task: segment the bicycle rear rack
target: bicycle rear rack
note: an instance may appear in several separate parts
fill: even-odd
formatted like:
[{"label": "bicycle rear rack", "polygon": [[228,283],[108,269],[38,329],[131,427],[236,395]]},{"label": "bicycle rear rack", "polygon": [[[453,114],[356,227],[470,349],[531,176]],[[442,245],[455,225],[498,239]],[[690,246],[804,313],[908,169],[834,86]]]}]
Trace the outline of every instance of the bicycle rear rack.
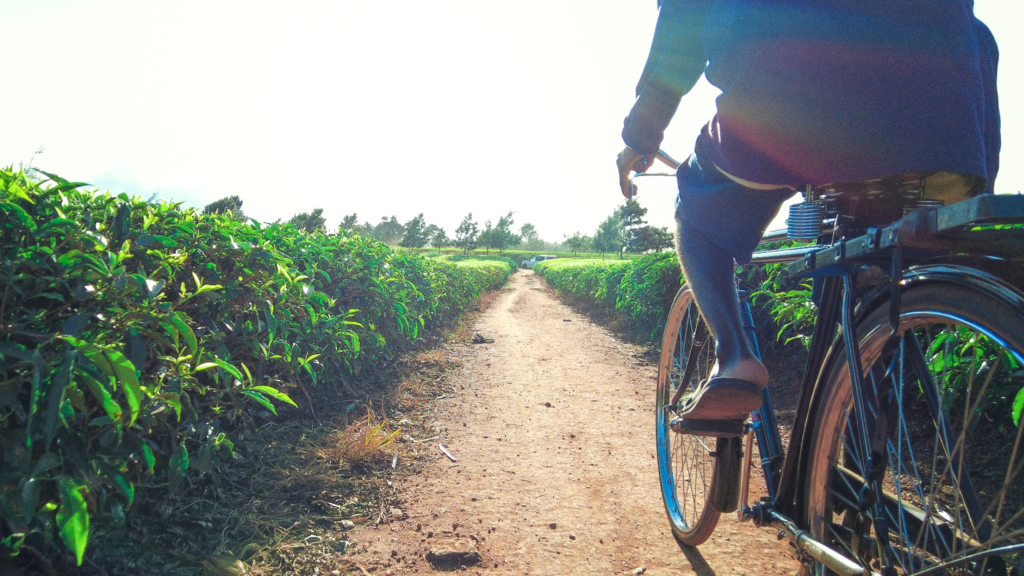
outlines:
[{"label": "bicycle rear rack", "polygon": [[932,210],[925,214],[922,229],[916,230],[913,238],[908,238],[905,230],[900,234],[902,221],[882,228],[871,229],[864,235],[850,239],[843,239],[825,248],[815,250],[788,265],[787,272],[790,279],[808,276],[828,276],[848,273],[854,266],[865,262],[882,263],[889,261],[888,250],[898,247],[950,251],[958,253],[977,253],[1008,258],[1024,257],[1024,228],[998,228],[999,225],[1024,223],[1024,194],[1012,195],[983,195],[952,205]]}]

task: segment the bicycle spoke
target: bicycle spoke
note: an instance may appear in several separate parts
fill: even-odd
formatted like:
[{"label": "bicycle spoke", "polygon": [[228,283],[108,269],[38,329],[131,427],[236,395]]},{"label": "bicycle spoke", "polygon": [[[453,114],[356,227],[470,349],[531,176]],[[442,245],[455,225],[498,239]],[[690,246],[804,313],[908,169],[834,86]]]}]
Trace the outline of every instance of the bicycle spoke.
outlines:
[{"label": "bicycle spoke", "polygon": [[668,320],[677,324],[666,326],[659,377],[658,405],[661,437],[668,435],[659,449],[659,458],[663,495],[674,533],[681,542],[691,545],[697,545],[709,536],[720,514],[711,507],[709,502],[711,487],[714,481],[714,461],[708,439],[679,433],[671,430],[671,423],[676,414],[677,405],[684,394],[692,390],[707,376],[714,363],[714,344],[687,290],[683,290],[678,294]]},{"label": "bicycle spoke", "polygon": [[[951,297],[946,286],[918,290],[912,313],[901,311],[901,337],[892,339],[885,307],[871,313],[870,326],[861,331],[862,393],[852,391],[854,374],[843,358],[828,375],[839,394],[825,395],[828,408],[821,421],[838,420],[836,427],[824,429],[833,447],[827,453],[816,448],[815,455],[827,454],[831,464],[825,503],[811,508],[825,520],[813,529],[841,553],[878,569],[885,555],[876,545],[878,523],[859,516],[860,494],[870,470],[867,448],[874,449],[883,438],[886,464],[874,510],[884,515],[888,525],[887,555],[898,575],[915,573],[991,549],[1024,544],[1024,427],[1011,422],[1010,404],[1024,384],[1024,354],[1006,342],[1019,342],[1022,325],[1019,314],[1006,313],[999,332],[990,333],[985,325],[993,316]],[[951,575],[1018,575],[1024,565],[1024,555],[1013,548],[951,568]],[[852,409],[858,397],[864,400],[858,410]],[[938,300],[946,307],[933,308]]]},{"label": "bicycle spoke", "polygon": [[[1024,460],[1014,469],[1014,464],[1020,447],[1022,435],[1024,432],[1024,426],[1018,426],[1011,457],[1007,465],[1007,470],[1004,482],[999,494],[998,501],[998,507],[993,519],[993,538],[1001,534],[1002,528],[999,523],[1008,487],[1014,485],[1017,477],[1024,466]],[[1024,508],[1021,508],[1010,518],[1004,526],[1009,526],[1024,513]]]}]

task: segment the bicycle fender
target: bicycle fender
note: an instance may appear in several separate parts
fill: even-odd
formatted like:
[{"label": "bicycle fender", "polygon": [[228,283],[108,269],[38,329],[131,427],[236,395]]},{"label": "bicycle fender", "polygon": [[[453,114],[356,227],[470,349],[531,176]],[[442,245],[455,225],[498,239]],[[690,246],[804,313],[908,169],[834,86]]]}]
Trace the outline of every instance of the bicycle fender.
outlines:
[{"label": "bicycle fender", "polygon": [[[901,283],[904,291],[925,283],[949,283],[968,287],[989,295],[1024,314],[1024,292],[1020,287],[1024,286],[1024,269],[1000,259],[980,257],[950,255],[932,260],[924,264],[912,266],[905,271]],[[884,283],[865,294],[855,311],[855,321],[859,322],[863,317],[888,301],[889,295],[889,283]]]}]

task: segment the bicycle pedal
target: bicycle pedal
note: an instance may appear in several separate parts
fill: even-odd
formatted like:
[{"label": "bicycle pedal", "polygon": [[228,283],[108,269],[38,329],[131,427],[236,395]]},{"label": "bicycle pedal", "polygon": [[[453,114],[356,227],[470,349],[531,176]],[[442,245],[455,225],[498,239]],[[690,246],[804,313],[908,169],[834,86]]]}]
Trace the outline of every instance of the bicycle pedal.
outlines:
[{"label": "bicycle pedal", "polygon": [[740,437],[744,432],[744,422],[736,420],[704,420],[675,417],[671,419],[669,426],[671,431],[679,434],[704,436],[725,438],[726,437]]}]

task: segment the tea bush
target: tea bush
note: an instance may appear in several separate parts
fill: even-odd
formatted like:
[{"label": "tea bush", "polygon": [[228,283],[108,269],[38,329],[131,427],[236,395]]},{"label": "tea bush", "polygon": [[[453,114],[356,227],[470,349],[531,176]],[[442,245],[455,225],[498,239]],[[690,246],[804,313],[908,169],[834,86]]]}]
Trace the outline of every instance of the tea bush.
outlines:
[{"label": "tea bush", "polygon": [[0,170],[0,444],[4,460],[0,475],[0,548],[14,555],[24,546],[49,545],[59,536],[81,563],[92,523],[123,524],[137,486],[166,484],[173,495],[190,475],[208,474],[217,483],[219,467],[234,454],[230,434],[262,410],[274,413],[281,404],[295,405],[287,393],[295,387],[330,381],[352,386],[351,377],[383,365],[425,329],[457,316],[485,290],[502,285],[516,268],[512,261],[465,265],[434,261],[358,236],[300,232],[290,225],[240,222],[229,214],[202,214],[169,202],[151,203],[123,195],[96,194],[53,174],[41,184],[9,169]]},{"label": "tea bush", "polygon": [[633,328],[644,333],[652,341],[660,337],[669,307],[682,282],[681,270],[674,253],[649,254],[636,260],[591,260],[559,259],[544,261],[536,265],[534,270],[545,278],[555,289],[607,309],[617,311],[632,324]]}]

